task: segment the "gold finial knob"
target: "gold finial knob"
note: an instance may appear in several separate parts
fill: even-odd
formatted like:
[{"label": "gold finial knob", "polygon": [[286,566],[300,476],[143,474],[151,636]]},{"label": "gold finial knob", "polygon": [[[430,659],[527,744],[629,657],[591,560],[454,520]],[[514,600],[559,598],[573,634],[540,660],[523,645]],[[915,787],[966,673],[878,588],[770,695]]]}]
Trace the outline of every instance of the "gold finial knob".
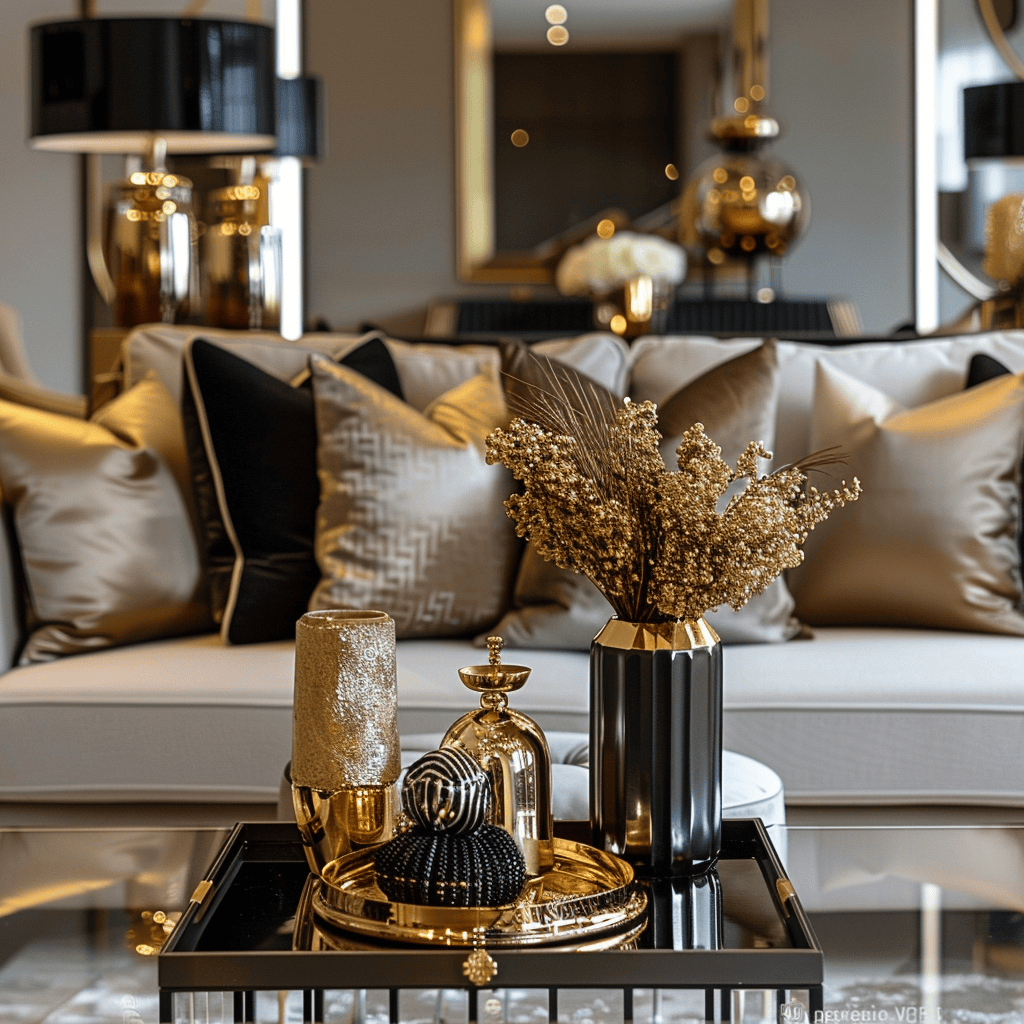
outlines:
[{"label": "gold finial knob", "polygon": [[459,670],[459,676],[467,687],[481,693],[502,693],[518,689],[524,684],[531,671],[528,667],[517,665],[502,665],[501,660],[501,651],[505,643],[500,636],[491,636],[486,639],[489,655],[489,663],[485,666],[471,666]]},{"label": "gold finial knob", "polygon": [[489,653],[489,664],[493,666],[500,666],[501,651],[504,645],[503,637],[497,636],[489,636],[486,641]]}]

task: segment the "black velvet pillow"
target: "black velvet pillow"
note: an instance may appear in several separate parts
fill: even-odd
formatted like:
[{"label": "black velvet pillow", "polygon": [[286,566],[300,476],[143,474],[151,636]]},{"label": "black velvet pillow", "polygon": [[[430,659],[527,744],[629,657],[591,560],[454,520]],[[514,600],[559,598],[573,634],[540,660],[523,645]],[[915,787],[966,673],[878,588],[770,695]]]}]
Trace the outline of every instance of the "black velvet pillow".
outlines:
[{"label": "black velvet pillow", "polygon": [[993,379],[1013,372],[998,360],[985,353],[976,353],[970,360],[967,379],[965,385],[965,390],[986,382]]},{"label": "black velvet pillow", "polygon": [[[996,378],[1013,373],[1010,369],[993,357],[985,353],[976,353],[970,360],[965,388],[966,390]],[[1022,519],[1022,527],[1020,533],[1021,559],[1021,570],[1024,574],[1024,519]],[[1022,462],[1021,471],[1022,495],[1021,499],[1022,516],[1024,516],[1024,462]]]},{"label": "black velvet pillow", "polygon": [[[225,642],[239,644],[291,638],[321,575],[314,556],[315,519],[320,497],[317,469],[317,436],[312,392],[308,386],[293,387],[216,344],[197,338],[186,351],[182,410],[197,508],[204,544],[212,607]],[[372,338],[339,361],[402,398],[401,387],[392,357],[382,339]]]}]

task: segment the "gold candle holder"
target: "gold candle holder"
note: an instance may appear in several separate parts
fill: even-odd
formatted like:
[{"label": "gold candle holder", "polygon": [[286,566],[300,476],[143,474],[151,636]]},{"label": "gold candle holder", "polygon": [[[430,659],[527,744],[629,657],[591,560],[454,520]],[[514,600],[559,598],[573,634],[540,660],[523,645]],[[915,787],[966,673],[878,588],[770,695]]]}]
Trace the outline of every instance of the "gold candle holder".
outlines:
[{"label": "gold candle holder", "polygon": [[310,868],[320,875],[326,864],[347,852],[390,840],[399,808],[400,745],[397,722],[397,682],[394,621],[385,613],[369,610],[328,610],[305,613],[296,626],[292,764],[291,768],[294,811]]}]

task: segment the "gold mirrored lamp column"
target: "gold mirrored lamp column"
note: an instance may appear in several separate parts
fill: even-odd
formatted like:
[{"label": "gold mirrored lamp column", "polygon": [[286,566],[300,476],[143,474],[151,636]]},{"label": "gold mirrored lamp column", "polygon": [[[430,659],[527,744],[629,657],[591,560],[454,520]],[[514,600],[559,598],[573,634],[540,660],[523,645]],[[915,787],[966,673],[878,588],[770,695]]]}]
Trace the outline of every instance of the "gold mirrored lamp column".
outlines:
[{"label": "gold mirrored lamp column", "polygon": [[255,156],[247,156],[235,161],[237,183],[216,190],[209,195],[206,227],[201,244],[205,302],[205,321],[215,326],[238,329],[277,328],[280,323],[281,265],[281,231],[269,224],[269,179],[259,171]]},{"label": "gold mirrored lamp column", "polygon": [[554,866],[554,844],[551,802],[551,758],[546,738],[537,723],[522,713],[508,707],[507,694],[522,688],[531,671],[525,666],[501,664],[500,653],[503,643],[500,637],[488,637],[489,663],[458,670],[461,680],[470,689],[481,694],[479,709],[465,715],[453,724],[442,740],[442,746],[462,748],[478,762],[490,778],[492,790],[490,822],[510,832],[523,854],[528,875],[537,876]]},{"label": "gold mirrored lamp column", "polygon": [[198,300],[194,253],[197,233],[193,204],[192,182],[187,178],[169,172],[165,165],[166,145],[163,139],[153,138],[146,170],[134,171],[126,178],[112,185],[107,206],[104,255],[113,285],[113,307],[115,322],[119,327],[160,321],[173,322],[189,315]]},{"label": "gold mirrored lamp column", "polygon": [[298,338],[303,332],[302,295],[302,226],[301,189],[303,167],[319,159],[324,149],[323,98],[320,80],[314,76],[277,77],[277,145],[271,153],[220,156],[211,163],[231,171],[232,183],[207,195],[206,226],[200,246],[205,308],[204,321],[215,326],[237,329],[277,329],[287,338]]}]

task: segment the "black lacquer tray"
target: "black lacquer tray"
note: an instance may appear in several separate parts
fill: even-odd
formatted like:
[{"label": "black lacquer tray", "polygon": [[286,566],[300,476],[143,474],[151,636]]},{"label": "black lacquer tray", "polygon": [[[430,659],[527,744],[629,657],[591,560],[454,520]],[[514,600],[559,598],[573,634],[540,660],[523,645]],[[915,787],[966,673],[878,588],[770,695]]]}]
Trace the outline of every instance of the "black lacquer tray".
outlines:
[{"label": "black lacquer tray", "polygon": [[[725,1008],[726,994],[737,988],[775,990],[780,1008],[792,991],[808,992],[808,1011],[820,1009],[824,956],[760,819],[728,819],[723,822],[723,848],[715,874],[702,879],[643,882],[648,897],[647,924],[630,948],[575,951],[555,946],[490,950],[499,970],[488,988],[548,988],[555,1008],[558,989],[618,989],[624,992],[625,1017],[631,1018],[633,988],[702,988],[710,1011],[717,991]],[[171,1021],[176,992],[235,992],[237,1020],[247,1020],[256,990],[304,990],[310,1019],[314,1019],[325,989],[387,989],[391,994],[392,1020],[398,1017],[398,991],[405,989],[472,989],[463,971],[467,950],[383,943],[371,948],[323,948],[330,943],[310,942],[311,948],[292,949],[295,936],[313,935],[319,929],[296,915],[301,902],[308,914],[308,870],[298,832],[293,823],[239,823],[215,860],[158,957],[161,1021]],[[555,833],[567,839],[587,841],[590,829],[585,822],[558,822]]]}]

